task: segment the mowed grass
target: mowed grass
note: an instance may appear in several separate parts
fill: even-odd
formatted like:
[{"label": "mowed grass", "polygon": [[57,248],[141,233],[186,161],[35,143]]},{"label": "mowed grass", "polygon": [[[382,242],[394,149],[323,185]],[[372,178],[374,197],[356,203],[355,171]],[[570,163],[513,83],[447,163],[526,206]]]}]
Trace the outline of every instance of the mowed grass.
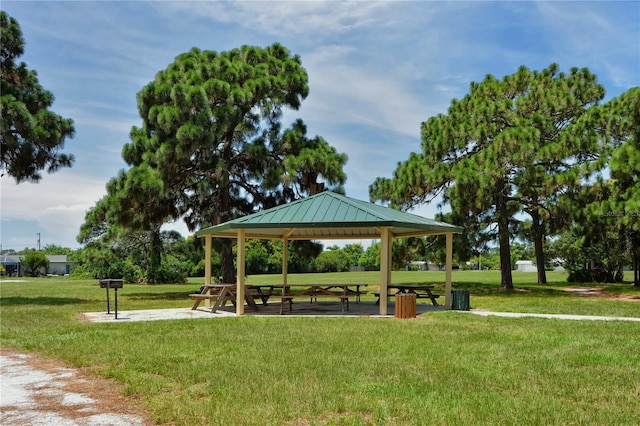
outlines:
[{"label": "mowed grass", "polygon": [[[84,323],[77,320],[78,313],[105,310],[105,292],[96,281],[76,281],[48,278],[23,283],[0,283],[0,333],[2,346],[35,352],[76,365],[90,367],[94,373],[117,380],[131,400],[144,404],[158,424],[193,425],[343,425],[594,424],[636,425],[640,423],[640,337],[640,322],[571,321],[532,318],[510,319],[451,312],[428,313],[414,320],[366,318],[239,317],[135,323]],[[551,273],[548,286],[535,285],[535,274],[513,273],[518,292],[499,291],[499,274],[493,271],[454,271],[454,288],[469,288],[472,307],[497,311],[566,313],[640,317],[640,302],[623,298],[640,298],[640,291],[627,284],[600,287],[619,299],[575,295],[565,290],[568,286],[565,274]],[[184,285],[126,285],[119,293],[120,310],[190,307],[188,294],[199,288],[201,278]],[[290,283],[365,282],[372,291],[379,282],[378,272],[290,275]],[[432,283],[443,293],[444,272],[393,272],[393,283]],[[280,276],[250,276],[247,283],[280,283]]]}]

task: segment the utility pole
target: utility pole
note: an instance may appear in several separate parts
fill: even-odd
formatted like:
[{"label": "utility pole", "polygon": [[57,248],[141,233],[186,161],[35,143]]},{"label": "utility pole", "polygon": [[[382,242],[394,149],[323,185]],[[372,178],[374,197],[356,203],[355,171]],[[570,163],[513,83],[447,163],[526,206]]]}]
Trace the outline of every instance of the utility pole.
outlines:
[{"label": "utility pole", "polygon": [[40,251],[40,247],[41,243],[40,236],[41,235],[39,232],[35,234],[38,236],[37,243],[37,250]]}]

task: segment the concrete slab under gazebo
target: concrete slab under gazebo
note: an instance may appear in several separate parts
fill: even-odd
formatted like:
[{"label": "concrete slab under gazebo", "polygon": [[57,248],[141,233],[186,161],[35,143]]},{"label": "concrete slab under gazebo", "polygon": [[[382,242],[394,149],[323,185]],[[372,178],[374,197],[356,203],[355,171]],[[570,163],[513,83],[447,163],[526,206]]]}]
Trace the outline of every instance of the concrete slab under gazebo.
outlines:
[{"label": "concrete slab under gazebo", "polygon": [[380,294],[379,315],[387,315],[387,290],[391,280],[392,240],[396,238],[435,235],[446,235],[446,273],[445,307],[450,310],[452,302],[451,294],[453,235],[461,233],[462,228],[409,213],[400,211],[330,192],[324,192],[319,194],[199,230],[196,236],[205,238],[205,284],[210,286],[212,273],[211,262],[212,238],[232,238],[237,240],[237,269],[236,314],[244,315],[245,286],[245,243],[247,239],[275,239],[283,241],[283,263],[282,268],[283,284],[287,285],[288,242],[295,240],[361,239],[379,239],[381,243],[380,276]]}]

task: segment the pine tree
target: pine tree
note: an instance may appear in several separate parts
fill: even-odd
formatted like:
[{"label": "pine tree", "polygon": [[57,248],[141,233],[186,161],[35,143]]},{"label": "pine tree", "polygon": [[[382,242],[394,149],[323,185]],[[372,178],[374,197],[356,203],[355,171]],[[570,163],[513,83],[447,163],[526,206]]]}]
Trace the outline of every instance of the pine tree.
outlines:
[{"label": "pine tree", "polygon": [[[281,121],[284,109],[298,109],[308,92],[308,78],[299,58],[277,43],[265,48],[245,46],[226,52],[202,51],[195,48],[181,55],[138,93],[138,106],[143,126],[132,128],[131,142],[123,147],[123,158],[132,167],[123,173],[110,192],[130,214],[129,218],[120,217],[122,223],[150,228],[170,219],[184,218],[190,230],[223,222],[326,189],[341,190],[346,178],[342,169],[347,159],[346,155],[340,154],[321,137],[307,138],[306,127],[301,120],[295,121],[290,128],[283,129]],[[216,243],[222,254],[222,273],[224,282],[236,282],[231,241],[225,240]]]},{"label": "pine tree", "polygon": [[38,82],[36,71],[27,69],[25,62],[18,64],[14,61],[24,53],[25,42],[18,22],[1,10],[0,15],[0,124],[0,139],[1,151],[0,174],[13,176],[18,184],[25,181],[37,182],[41,180],[41,169],[52,173],[63,167],[72,167],[74,156],[59,152],[64,146],[65,139],[73,137],[75,130],[71,119],[64,118],[48,110],[54,102],[54,94],[45,90]]},{"label": "pine tree", "polygon": [[490,229],[496,228],[500,250],[501,284],[503,288],[513,289],[510,253],[511,226],[516,222],[514,215],[522,210],[532,217],[532,238],[535,244],[540,283],[545,281],[543,247],[546,230],[554,220],[554,200],[557,194],[579,185],[584,172],[583,163],[588,163],[598,157],[601,147],[596,138],[591,145],[571,136],[571,125],[604,96],[604,89],[589,70],[573,68],[568,74],[560,72],[558,65],[553,64],[548,68],[539,72],[522,67],[514,74],[499,80],[488,74],[481,83],[472,82],[468,95],[459,100],[453,100],[447,112],[430,118],[422,124],[422,153],[411,154],[407,161],[399,164],[392,179],[378,178],[370,188],[371,198],[385,200],[405,208],[430,200],[441,193],[457,217],[475,224],[482,223]]}]

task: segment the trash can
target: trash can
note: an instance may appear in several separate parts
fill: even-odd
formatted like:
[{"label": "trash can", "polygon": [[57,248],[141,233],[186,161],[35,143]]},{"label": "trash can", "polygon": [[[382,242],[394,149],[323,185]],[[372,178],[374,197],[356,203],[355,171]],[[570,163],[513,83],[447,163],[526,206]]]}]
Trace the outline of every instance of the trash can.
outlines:
[{"label": "trash can", "polygon": [[469,290],[457,289],[459,290],[452,290],[452,309],[457,310],[470,311],[470,303]]},{"label": "trash can", "polygon": [[399,293],[395,295],[395,318],[416,318],[416,294],[410,293]]}]

